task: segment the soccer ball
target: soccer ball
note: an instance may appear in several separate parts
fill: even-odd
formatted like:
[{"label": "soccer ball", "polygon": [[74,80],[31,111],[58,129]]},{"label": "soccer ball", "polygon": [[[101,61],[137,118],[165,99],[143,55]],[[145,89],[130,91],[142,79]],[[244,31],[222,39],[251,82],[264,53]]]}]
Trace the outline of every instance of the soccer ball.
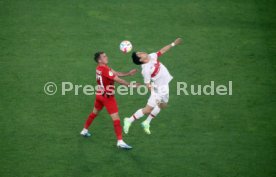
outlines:
[{"label": "soccer ball", "polygon": [[132,45],[130,41],[124,40],[126,41],[122,41],[120,44],[120,50],[125,53],[127,53],[131,51],[132,49]]}]

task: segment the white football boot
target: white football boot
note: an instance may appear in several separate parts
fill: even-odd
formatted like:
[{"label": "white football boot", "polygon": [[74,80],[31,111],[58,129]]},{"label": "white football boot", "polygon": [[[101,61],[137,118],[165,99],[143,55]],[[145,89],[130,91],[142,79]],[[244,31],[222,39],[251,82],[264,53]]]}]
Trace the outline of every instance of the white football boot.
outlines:
[{"label": "white football boot", "polygon": [[80,133],[82,136],[86,137],[90,137],[91,135],[88,131],[88,130],[84,128]]},{"label": "white football boot", "polygon": [[118,140],[117,143],[117,147],[122,149],[126,149],[127,150],[132,149],[132,147],[128,145],[122,140]]}]

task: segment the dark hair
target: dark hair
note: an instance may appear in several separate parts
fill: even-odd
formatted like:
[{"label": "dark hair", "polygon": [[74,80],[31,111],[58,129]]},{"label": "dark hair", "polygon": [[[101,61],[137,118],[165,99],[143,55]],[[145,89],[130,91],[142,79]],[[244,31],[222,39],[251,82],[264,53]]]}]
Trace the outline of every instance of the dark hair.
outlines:
[{"label": "dark hair", "polygon": [[98,64],[98,61],[100,57],[100,55],[104,53],[103,51],[98,51],[100,52],[96,52],[94,55],[94,59]]},{"label": "dark hair", "polygon": [[140,61],[140,57],[137,56],[136,52],[133,52],[132,55],[133,63],[137,64],[135,65],[140,65],[144,63]]}]

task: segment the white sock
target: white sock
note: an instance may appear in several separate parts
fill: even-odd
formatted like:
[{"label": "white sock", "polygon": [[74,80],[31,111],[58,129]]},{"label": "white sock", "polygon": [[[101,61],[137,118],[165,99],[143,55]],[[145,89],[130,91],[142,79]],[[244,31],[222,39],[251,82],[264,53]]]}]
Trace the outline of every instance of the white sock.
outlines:
[{"label": "white sock", "polygon": [[124,143],[124,141],[122,140],[118,140],[117,143],[120,144]]},{"label": "white sock", "polygon": [[140,109],[136,111],[129,119],[130,122],[134,122],[133,121],[140,118],[144,116],[143,111],[142,113],[142,109]]},{"label": "white sock", "polygon": [[157,115],[160,111],[160,110],[159,106],[155,106],[154,108],[145,121],[147,121],[149,124],[153,118],[157,116]]},{"label": "white sock", "polygon": [[87,133],[89,131],[87,129],[83,128],[82,133]]}]

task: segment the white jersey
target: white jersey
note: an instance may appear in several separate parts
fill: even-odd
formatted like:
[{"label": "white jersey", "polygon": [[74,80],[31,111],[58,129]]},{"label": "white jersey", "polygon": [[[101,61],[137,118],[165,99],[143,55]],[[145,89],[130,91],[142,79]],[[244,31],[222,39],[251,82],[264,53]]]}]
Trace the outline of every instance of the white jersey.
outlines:
[{"label": "white jersey", "polygon": [[142,64],[142,74],[144,78],[144,83],[147,84],[151,82],[151,80],[156,87],[168,85],[169,83],[172,79],[173,78],[166,67],[158,60],[158,57],[162,54],[159,52],[155,53],[153,53],[149,54],[150,60],[148,63]]}]

